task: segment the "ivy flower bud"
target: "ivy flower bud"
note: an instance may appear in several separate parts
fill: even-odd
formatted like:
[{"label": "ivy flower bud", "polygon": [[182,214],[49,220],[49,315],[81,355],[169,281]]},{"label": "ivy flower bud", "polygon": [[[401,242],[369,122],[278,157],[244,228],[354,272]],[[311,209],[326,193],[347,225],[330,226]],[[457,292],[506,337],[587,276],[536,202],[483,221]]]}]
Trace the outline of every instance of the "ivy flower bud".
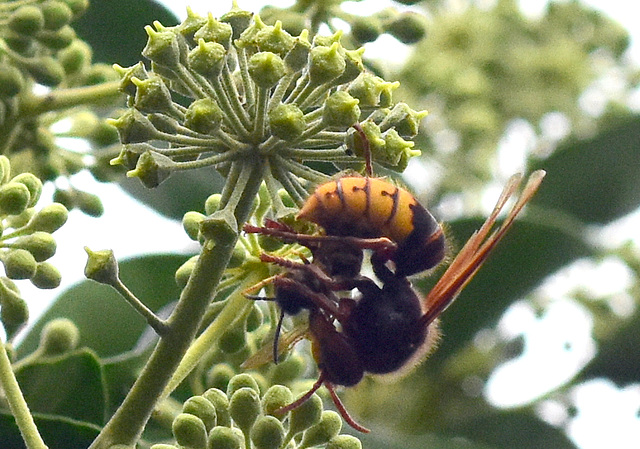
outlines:
[{"label": "ivy flower bud", "polygon": [[119,267],[112,250],[93,251],[86,247],[85,247],[88,257],[84,272],[86,277],[100,283],[108,285],[116,285],[119,281]]},{"label": "ivy flower bud", "polygon": [[186,413],[180,413],[174,420],[172,426],[172,431],[177,443],[182,447],[193,449],[207,449],[207,434],[205,426],[202,420],[196,416]]},{"label": "ivy flower bud", "polygon": [[33,255],[29,251],[22,249],[10,249],[2,261],[4,265],[6,276],[12,279],[29,279],[35,274],[37,267],[37,263]]},{"label": "ivy flower bud", "polygon": [[286,141],[291,141],[301,136],[305,129],[306,125],[303,112],[297,105],[288,103],[282,103],[273,108],[269,113],[269,125],[272,134]]},{"label": "ivy flower bud", "polygon": [[40,289],[53,289],[58,287],[61,282],[61,275],[58,269],[53,265],[47,262],[37,263],[36,273],[30,278],[30,282],[36,287]]},{"label": "ivy flower bud", "polygon": [[403,12],[396,17],[396,18],[385,25],[385,30],[401,42],[407,44],[413,44],[423,39],[426,34],[426,23],[424,17],[420,14],[412,12]]},{"label": "ivy flower bud", "polygon": [[71,9],[74,15],[74,19],[77,18],[84,13],[87,9],[89,5],[89,0],[63,0],[66,5]]},{"label": "ivy flower bud", "polygon": [[308,39],[309,32],[306,29],[301,32],[299,36],[295,38],[293,47],[291,49],[284,58],[284,61],[290,71],[297,71],[302,69],[306,63],[307,63],[311,48],[311,44]]},{"label": "ivy flower bud", "polygon": [[349,435],[337,435],[330,440],[325,447],[325,449],[362,449],[362,444],[359,439],[353,436]]},{"label": "ivy flower bud", "polygon": [[227,396],[232,397],[235,392],[242,388],[248,388],[252,389],[258,393],[260,392],[259,386],[255,378],[251,375],[246,373],[242,373],[235,376],[231,379],[228,385],[227,390]]},{"label": "ivy flower bud", "polygon": [[224,333],[223,333],[218,341],[218,346],[221,351],[226,354],[233,354],[238,352],[243,349],[246,345],[246,334],[245,330],[243,326],[236,326],[226,330]]},{"label": "ivy flower bud", "polygon": [[152,151],[147,151],[141,155],[134,170],[127,172],[127,177],[137,177],[146,187],[151,188],[156,187],[169,177],[176,167],[176,163],[168,157]]},{"label": "ivy flower bud", "polygon": [[362,44],[375,41],[383,31],[382,23],[379,17],[373,16],[368,17],[356,17],[351,23],[351,33],[358,42]]},{"label": "ivy flower bud", "polygon": [[69,6],[61,1],[49,0],[42,3],[40,7],[44,18],[44,28],[53,31],[57,30],[70,23],[73,18],[73,12]]},{"label": "ivy flower bud", "polygon": [[308,400],[290,412],[289,429],[289,433],[296,434],[305,430],[314,425],[320,421],[323,408],[322,401],[318,395],[314,393]]},{"label": "ivy flower bud", "polygon": [[345,51],[345,69],[341,76],[334,80],[334,84],[346,84],[351,82],[357,78],[360,74],[364,72],[364,66],[362,60],[362,56],[364,53],[364,48],[362,47],[356,50]]},{"label": "ivy flower bud", "polygon": [[221,426],[231,426],[231,418],[229,408],[229,400],[227,396],[224,392],[220,390],[215,388],[211,388],[206,391],[201,395],[211,402],[214,406],[216,410],[217,424]]},{"label": "ivy flower bud", "polygon": [[216,425],[216,418],[217,420],[216,410],[213,404],[209,400],[202,396],[193,396],[185,401],[182,409],[183,413],[191,414],[201,419],[204,424],[208,433]]},{"label": "ivy flower bud", "polygon": [[279,449],[284,440],[285,431],[281,422],[276,418],[272,416],[260,416],[253,426],[250,433],[253,444],[256,449]]},{"label": "ivy flower bud", "polygon": [[226,50],[230,49],[231,39],[233,32],[231,25],[222,22],[215,19],[211,13],[209,13],[206,21],[200,29],[195,32],[194,38],[197,42],[201,39],[207,42],[217,43],[222,46]]},{"label": "ivy flower bud", "polygon": [[241,449],[244,445],[244,441],[242,437],[232,429],[228,427],[215,426],[209,434],[208,439],[208,449]]},{"label": "ivy flower bud", "polygon": [[[264,315],[261,309],[254,305],[248,315],[246,321],[246,328],[247,332],[252,332],[258,329],[263,323],[264,319]],[[243,251],[245,251],[245,259],[246,257],[246,251],[243,247]]]},{"label": "ivy flower bud", "polygon": [[272,381],[275,383],[287,384],[302,376],[306,368],[306,360],[300,355],[292,354],[272,368]]},{"label": "ivy flower bud", "polygon": [[364,71],[363,73],[350,84],[348,91],[352,96],[360,100],[361,106],[379,106],[381,101],[381,93],[385,90],[398,88],[399,83],[390,83],[385,81],[381,78]]},{"label": "ivy flower bud", "polygon": [[101,200],[99,196],[94,194],[78,190],[75,190],[75,203],[80,210],[85,214],[92,217],[100,217],[104,212],[104,207]]},{"label": "ivy flower bud", "polygon": [[178,287],[183,288],[186,286],[197,261],[198,256],[193,256],[181,265],[176,271],[175,276],[175,280]]},{"label": "ivy flower bud", "polygon": [[220,17],[220,21],[227,23],[232,27],[233,34],[231,39],[235,40],[240,38],[242,33],[249,27],[253,15],[254,14],[248,11],[240,9],[234,1],[233,6],[231,10]]},{"label": "ivy flower bud", "polygon": [[19,215],[28,207],[31,199],[29,189],[22,183],[12,181],[0,187],[0,215]]},{"label": "ivy flower bud", "polygon": [[230,400],[230,413],[233,420],[239,428],[247,435],[261,412],[260,399],[257,391],[251,388],[243,387],[233,393]]},{"label": "ivy flower bud", "polygon": [[207,23],[207,18],[200,15],[193,11],[191,7],[187,6],[187,18],[173,29],[184,37],[188,42],[193,43],[198,40],[194,38],[195,33],[202,27]]},{"label": "ivy flower bud", "polygon": [[48,259],[54,255],[56,251],[56,244],[55,240],[50,233],[39,231],[32,233],[32,234],[20,237],[10,245],[14,248],[18,248],[26,250],[32,254],[37,262],[42,262]]},{"label": "ivy flower bud", "polygon": [[148,118],[141,113],[136,109],[131,108],[126,111],[117,119],[108,119],[108,123],[114,126],[117,130],[119,136],[122,143],[142,143],[155,138],[158,136],[158,132]]},{"label": "ivy flower bud", "polygon": [[45,325],[40,335],[40,341],[38,351],[45,356],[53,356],[63,354],[76,348],[78,345],[80,337],[78,329],[74,322],[66,318],[58,318],[50,321]]},{"label": "ivy flower bud", "polygon": [[[228,386],[231,379],[236,373],[235,369],[228,364],[224,363],[218,363],[212,367],[207,374],[206,381],[206,385],[213,388],[217,389],[226,390]],[[223,425],[219,420],[218,424]]]},{"label": "ivy flower bud", "polygon": [[136,87],[136,93],[134,99],[134,106],[140,111],[149,113],[156,112],[167,112],[173,110],[173,104],[171,94],[164,82],[159,76],[153,76],[143,79],[139,79],[134,76],[131,80]]},{"label": "ivy flower bud", "polygon": [[171,31],[157,31],[148,25],[144,28],[148,36],[148,40],[147,44],[141,53],[150,60],[157,64],[171,69],[178,67],[181,62],[181,46],[175,33]]},{"label": "ivy flower bud", "polygon": [[189,52],[187,60],[190,69],[207,78],[215,78],[219,76],[223,69],[227,52],[223,45],[216,42],[210,42],[200,39],[197,46]]},{"label": "ivy flower bud", "polygon": [[0,71],[0,98],[5,99],[11,98],[19,94],[25,86],[25,81],[21,71],[16,67],[5,62],[4,62]]},{"label": "ivy flower bud", "polygon": [[205,214],[210,215],[217,211],[219,208],[220,203],[221,199],[221,194],[213,194],[209,196],[205,202]]},{"label": "ivy flower bud", "polygon": [[346,67],[346,64],[342,49],[339,43],[335,42],[330,47],[322,46],[312,47],[309,58],[309,78],[312,85],[320,85],[331,81],[342,75]]},{"label": "ivy flower bud", "polygon": [[267,26],[262,20],[260,16],[256,14],[253,16],[253,20],[246,28],[238,39],[234,43],[236,47],[240,48],[257,47],[255,40],[258,33],[263,29],[267,28]]},{"label": "ivy flower bud", "polygon": [[204,215],[198,212],[194,211],[188,211],[184,216],[182,222],[183,228],[191,240],[198,241],[199,235],[200,226],[201,222],[205,219]]},{"label": "ivy flower bud", "polygon": [[66,25],[55,31],[45,30],[39,31],[36,35],[36,39],[50,50],[57,51],[61,50],[69,46],[77,37],[74,29],[70,25]]},{"label": "ivy flower bud", "polygon": [[40,197],[42,190],[43,185],[41,180],[38,177],[31,173],[25,172],[27,173],[22,173],[14,177],[11,181],[23,184],[27,187],[30,196],[30,200],[27,207],[32,207],[36,204]]},{"label": "ivy flower bud", "polygon": [[22,5],[9,16],[8,25],[8,29],[20,34],[31,36],[43,28],[45,22],[41,7],[29,5]]},{"label": "ivy flower bud", "polygon": [[61,63],[52,57],[48,56],[42,56],[27,59],[21,63],[24,68],[31,76],[38,83],[46,86],[53,87],[61,83],[65,76],[65,73]]},{"label": "ivy flower bud", "polygon": [[185,115],[185,126],[201,134],[212,134],[219,129],[223,119],[223,113],[216,101],[210,98],[203,98],[196,100],[190,104]]},{"label": "ivy flower bud", "polygon": [[30,231],[40,231],[52,233],[59,229],[66,221],[68,217],[68,210],[61,204],[57,203],[53,203],[47,206],[46,206],[36,213],[27,224],[27,226]]},{"label": "ivy flower bud", "polygon": [[282,28],[282,22],[276,21],[275,25],[273,26],[266,27],[258,32],[255,38],[255,43],[261,51],[271,52],[283,57],[294,47],[294,38]]},{"label": "ivy flower bud", "polygon": [[281,57],[274,53],[270,52],[260,52],[251,56],[248,66],[249,74],[257,85],[263,88],[267,89],[272,87],[285,75],[286,71],[284,62]]},{"label": "ivy flower bud", "polygon": [[114,69],[121,78],[120,87],[119,86],[120,91],[131,97],[135,96],[137,88],[135,84],[132,81],[133,77],[142,80],[148,78],[148,74],[142,62],[138,62],[137,64],[127,68],[122,67],[117,64],[112,65]]},{"label": "ivy flower bud", "polygon": [[10,290],[1,289],[0,292],[0,319],[9,337],[10,337],[21,327],[28,321],[29,315],[28,305],[25,300],[21,298],[18,294]]},{"label": "ivy flower bud", "polygon": [[351,126],[359,120],[360,115],[359,100],[353,97],[348,93],[344,91],[337,91],[330,95],[326,100],[324,104],[322,120],[326,126],[333,126],[345,129]]},{"label": "ivy flower bud", "polygon": [[11,172],[11,165],[9,159],[4,155],[0,155],[0,185],[5,183],[9,181]]},{"label": "ivy flower bud", "polygon": [[[265,414],[269,415],[273,415],[275,411],[289,404],[293,401],[293,396],[291,390],[287,387],[283,385],[277,385],[277,384],[270,387],[265,393],[262,399],[262,407]],[[280,416],[281,419],[284,419],[284,416]]]},{"label": "ivy flower bud", "polygon": [[328,410],[322,412],[320,421],[307,429],[304,433],[299,447],[310,447],[325,444],[334,437],[338,435],[342,427],[342,421],[340,415],[333,411]]}]

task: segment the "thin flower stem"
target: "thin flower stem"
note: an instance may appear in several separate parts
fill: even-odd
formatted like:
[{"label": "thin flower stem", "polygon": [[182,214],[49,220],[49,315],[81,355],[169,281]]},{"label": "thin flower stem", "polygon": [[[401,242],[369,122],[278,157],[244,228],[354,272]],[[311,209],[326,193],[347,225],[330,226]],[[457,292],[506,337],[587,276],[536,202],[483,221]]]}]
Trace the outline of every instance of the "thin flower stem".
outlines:
[{"label": "thin flower stem", "polygon": [[18,384],[7,353],[5,344],[0,341],[0,382],[10,409],[26,445],[27,449],[47,449],[48,447],[42,439]]},{"label": "thin flower stem", "polygon": [[154,331],[160,336],[165,335],[168,329],[165,321],[161,319],[128,289],[124,283],[118,278],[116,283],[111,285],[139,314],[143,316]]}]

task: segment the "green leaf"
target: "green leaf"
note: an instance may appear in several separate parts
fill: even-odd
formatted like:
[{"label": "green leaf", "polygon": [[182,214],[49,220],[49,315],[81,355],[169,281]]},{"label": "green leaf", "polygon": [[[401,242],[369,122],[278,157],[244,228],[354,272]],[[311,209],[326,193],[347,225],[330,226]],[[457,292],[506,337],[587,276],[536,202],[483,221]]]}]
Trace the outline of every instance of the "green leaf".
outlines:
[{"label": "green leaf", "polygon": [[20,367],[16,371],[16,377],[31,411],[44,414],[61,416],[98,425],[104,424],[106,414],[106,392],[102,375],[102,367],[95,353],[85,348],[77,350],[61,356],[36,360]]},{"label": "green leaf", "polygon": [[561,146],[548,158],[539,162],[535,168],[544,168],[547,172],[547,176],[532,203],[543,207],[551,211],[555,210],[571,215],[581,222],[589,224],[602,224],[610,222],[637,209],[640,205],[640,116],[635,116],[622,124],[600,133],[593,138],[569,143]]},{"label": "green leaf", "polygon": [[[34,417],[36,425],[45,443],[51,448],[85,448],[89,446],[99,433],[100,428],[92,424],[57,416],[48,416],[35,413]],[[0,433],[3,448],[19,449],[26,448],[18,428],[12,415],[8,413],[4,413],[0,412]]]},{"label": "green leaf", "polygon": [[361,440],[364,448],[371,449],[425,449],[429,448],[446,449],[490,449],[493,447],[458,437],[449,437],[441,435],[431,434],[414,435],[385,433],[373,431],[368,434],[350,432],[350,429],[344,429]]},{"label": "green leaf", "polygon": [[[108,357],[128,351],[135,346],[140,336],[147,326],[145,320],[127,304],[123,298],[110,287],[87,280],[75,285],[61,294],[50,308],[33,327],[18,348],[19,358],[35,350],[38,345],[41,331],[44,325],[53,318],[64,317],[73,321],[78,327],[80,334],[80,345],[90,347],[102,358]],[[181,255],[147,255],[120,262],[120,278],[150,309],[157,311],[178,298],[180,291],[174,282],[174,275],[177,268],[186,260],[187,256]]]},{"label": "green leaf", "polygon": [[[560,225],[544,224],[533,221],[534,217],[517,221],[504,239],[456,301],[443,315],[441,322],[444,337],[433,357],[439,359],[447,356],[470,340],[477,331],[483,328],[493,326],[511,303],[525,295],[541,283],[543,279],[574,260],[592,254],[593,248],[574,230],[568,230]],[[449,234],[459,249],[466,240],[483,222],[479,219],[467,219],[448,223]],[[428,278],[419,280],[417,284],[419,292],[427,292],[442,273],[442,269]]]},{"label": "green leaf", "polygon": [[131,195],[148,206],[165,216],[177,220],[181,220],[187,211],[204,211],[204,205],[206,200],[210,195],[221,191],[224,180],[216,171],[209,167],[199,169],[174,173],[156,188],[150,189],[143,186],[139,179],[131,178],[125,178],[120,182],[120,186]]},{"label": "green leaf", "polygon": [[141,52],[147,41],[147,35],[143,27],[152,24],[155,20],[159,21],[165,26],[172,26],[178,23],[177,18],[168,10],[160,4],[150,0],[119,0],[118,2],[102,1],[92,1],[85,14],[72,24],[78,35],[92,46],[94,54],[94,61],[108,63],[108,64],[117,63],[123,66],[130,66],[141,60]]}]

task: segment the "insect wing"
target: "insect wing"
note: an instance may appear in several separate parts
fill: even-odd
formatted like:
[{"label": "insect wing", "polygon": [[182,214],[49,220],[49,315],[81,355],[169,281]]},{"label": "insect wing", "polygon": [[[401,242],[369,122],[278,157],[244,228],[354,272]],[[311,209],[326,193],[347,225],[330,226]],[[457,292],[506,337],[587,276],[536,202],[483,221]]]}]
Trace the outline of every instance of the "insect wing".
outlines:
[{"label": "insect wing", "polygon": [[542,170],[538,170],[531,175],[520,196],[499,228],[492,233],[491,232],[500,212],[521,183],[522,178],[519,174],[511,177],[502,192],[492,212],[479,230],[474,233],[463,247],[445,272],[423,301],[426,311],[422,319],[423,325],[428,325],[436,319],[455,299],[477,272],[488,257],[490,253],[507,232],[520,212],[528,201],[532,198],[538,189],[546,173]]},{"label": "insect wing", "polygon": [[[273,354],[274,338],[272,335],[263,345],[260,349],[244,361],[241,366],[245,369],[254,369],[273,361]],[[292,349],[295,344],[305,338],[308,338],[308,326],[302,325],[302,324],[289,331],[281,334],[278,341],[278,353],[281,355]]]}]

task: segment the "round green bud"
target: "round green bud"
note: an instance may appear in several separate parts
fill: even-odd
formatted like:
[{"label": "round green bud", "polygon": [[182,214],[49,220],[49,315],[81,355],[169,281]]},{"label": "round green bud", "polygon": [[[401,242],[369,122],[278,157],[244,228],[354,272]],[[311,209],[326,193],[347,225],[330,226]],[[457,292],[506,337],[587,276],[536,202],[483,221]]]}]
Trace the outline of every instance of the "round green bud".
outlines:
[{"label": "round green bud", "polygon": [[205,425],[201,419],[194,415],[186,413],[180,413],[174,420],[172,426],[172,431],[177,443],[182,447],[189,449],[207,449],[207,433]]},{"label": "round green bud", "polygon": [[20,214],[16,216],[10,216],[6,218],[4,222],[0,223],[0,234],[2,233],[4,228],[11,227],[15,229],[21,228],[27,225],[27,224],[36,213],[34,208],[29,208]]},{"label": "round green bud", "polygon": [[[17,294],[21,293],[16,283],[12,280],[4,276],[0,276],[0,283],[3,285],[0,287],[0,291],[3,291],[2,287],[3,287]],[[1,302],[1,297],[0,300]]]},{"label": "round green bud", "polygon": [[220,44],[216,42],[210,42],[200,39],[197,46],[190,51],[188,55],[188,63],[190,69],[206,78],[217,78],[220,74],[224,66],[227,50]]},{"label": "round green bud", "polygon": [[287,384],[301,377],[306,369],[307,363],[302,355],[292,353],[284,360],[272,367],[272,371],[271,378],[274,383]]},{"label": "round green bud", "polygon": [[412,137],[418,134],[420,122],[429,113],[426,111],[416,111],[410,108],[406,103],[400,102],[395,105],[380,124],[380,128],[383,132],[392,127],[395,128],[399,135],[403,136]]},{"label": "round green bud", "polygon": [[32,231],[40,231],[52,233],[59,229],[67,221],[68,215],[68,211],[64,205],[57,203],[53,203],[43,208],[32,217],[27,226]]},{"label": "round green bud", "polygon": [[148,118],[136,109],[131,108],[126,111],[116,120],[112,119],[108,119],[108,123],[112,125],[117,129],[120,140],[123,144],[136,143],[142,143],[154,139],[158,136],[158,132]]},{"label": "round green bud", "polygon": [[369,106],[376,107],[380,105],[380,97],[384,89],[396,88],[399,83],[390,83],[378,77],[367,72],[362,72],[349,86],[348,93],[359,100],[361,106]]},{"label": "round green bud", "polygon": [[[231,379],[236,373],[235,369],[229,365],[225,363],[219,363],[212,367],[207,374],[206,383],[207,387],[217,388],[226,391],[227,388]],[[220,425],[224,425],[223,424],[219,422]]]},{"label": "round green bud", "polygon": [[40,57],[36,57],[23,61],[22,64],[25,69],[33,78],[36,82],[45,86],[53,87],[58,85],[64,79],[65,73],[61,63],[52,57],[48,56],[42,56]]},{"label": "round green bud", "polygon": [[276,418],[272,416],[260,416],[251,429],[250,437],[256,449],[279,449],[284,440],[285,431],[281,422]]},{"label": "round green bud", "polygon": [[245,434],[249,432],[261,412],[260,398],[258,392],[252,388],[244,387],[234,392],[230,400],[230,413],[233,420],[236,424]]},{"label": "round green bud", "polygon": [[407,44],[413,44],[423,39],[426,34],[426,22],[424,16],[420,14],[412,12],[404,12],[400,14],[393,20],[385,24],[385,31],[387,32],[396,38],[401,42]]},{"label": "round green bud", "polygon": [[263,313],[259,307],[254,306],[249,313],[246,320],[246,328],[247,332],[252,332],[258,329],[262,325],[263,321]]},{"label": "round green bud", "polygon": [[219,207],[221,199],[221,194],[213,194],[208,197],[205,203],[205,214],[210,215],[217,211]]},{"label": "round green bud", "polygon": [[208,433],[214,426],[215,428],[217,418],[215,406],[207,399],[203,396],[194,396],[186,400],[183,405],[183,413],[191,414],[201,419],[204,424]]},{"label": "round green bud", "polygon": [[9,16],[8,24],[8,28],[16,33],[30,36],[42,29],[44,26],[45,21],[42,10],[40,7],[29,5],[22,5]]},{"label": "round green bud", "polygon": [[260,393],[259,385],[256,380],[252,375],[245,373],[240,374],[236,375],[231,378],[227,388],[227,396],[232,397],[235,392],[242,388],[248,388],[252,389],[258,393]]},{"label": "round green bud", "polygon": [[256,34],[255,42],[259,49],[264,52],[271,52],[283,57],[294,47],[295,40],[287,31],[283,30],[282,22],[277,20],[274,26],[265,27]]},{"label": "round green bud", "polygon": [[94,217],[100,217],[104,212],[104,207],[101,200],[99,196],[83,191],[77,190],[75,197],[75,203],[78,208],[84,213],[89,216]]},{"label": "round green bud", "polygon": [[61,282],[61,274],[57,268],[48,262],[37,263],[36,273],[30,278],[30,282],[36,287],[42,289],[53,289],[58,287]]},{"label": "round green bud", "polygon": [[281,103],[274,108],[269,112],[269,125],[272,134],[284,140],[289,141],[294,140],[302,135],[306,128],[306,123],[303,112],[297,105]]},{"label": "round green bud", "polygon": [[62,354],[77,348],[80,338],[79,331],[76,325],[70,320],[66,318],[58,318],[50,321],[44,326],[40,336],[39,352],[45,356],[54,356]]},{"label": "round green bud", "polygon": [[357,78],[360,74],[364,72],[364,65],[362,61],[362,56],[365,50],[363,46],[356,50],[345,51],[345,69],[342,75],[337,78],[332,82],[336,85],[348,84]]},{"label": "round green bud", "polygon": [[295,434],[303,431],[312,426],[320,421],[321,416],[323,409],[322,401],[318,395],[314,393],[308,400],[290,412],[289,429],[290,433]]},{"label": "round green bud", "polygon": [[351,23],[351,33],[356,40],[361,44],[375,41],[383,31],[382,22],[378,17],[374,16],[368,17],[356,17]]},{"label": "round green bud", "polygon": [[194,241],[198,241],[199,237],[200,225],[205,218],[204,214],[194,211],[188,211],[183,217],[182,222],[183,228],[190,239]]},{"label": "round green bud", "polygon": [[14,177],[11,181],[23,184],[27,187],[30,195],[30,200],[27,207],[32,207],[36,204],[40,197],[42,190],[42,181],[38,177],[31,173],[22,173]]},{"label": "round green bud", "polygon": [[86,277],[100,283],[111,285],[116,285],[119,280],[119,267],[112,250],[93,251],[86,247],[85,247],[88,257],[84,272]]},{"label": "round green bud", "polygon": [[294,71],[299,71],[306,65],[311,48],[311,44],[308,39],[309,30],[302,30],[299,36],[295,38],[294,47],[284,56],[284,61],[289,70]]},{"label": "round green bud", "polygon": [[320,421],[306,430],[303,435],[300,447],[309,447],[322,445],[327,443],[331,439],[338,435],[342,427],[342,420],[339,414],[330,410],[322,412]]},{"label": "round green bud", "polygon": [[29,190],[26,185],[12,181],[0,187],[0,215],[19,215],[29,206],[31,199]]},{"label": "round green bud", "polygon": [[239,39],[241,35],[250,25],[253,13],[241,9],[234,3],[231,10],[220,17],[220,21],[227,23],[231,26],[233,31],[232,38],[234,40]]},{"label": "round green bud", "polygon": [[330,440],[325,447],[325,449],[362,449],[362,444],[359,439],[353,436],[349,435],[337,435]]},{"label": "round green bud", "polygon": [[[235,326],[225,331],[220,338],[218,342],[218,346],[221,351],[226,354],[232,354],[236,353],[241,350],[246,346],[246,333],[243,326]],[[233,379],[230,381],[233,382]]]},{"label": "round green bud", "polygon": [[54,201],[63,205],[69,210],[74,209],[76,205],[75,202],[75,192],[70,190],[64,190],[58,189],[54,192],[53,199]]},{"label": "round green bud", "polygon": [[240,449],[245,446],[242,436],[229,427],[215,426],[208,435],[208,449]]},{"label": "round green bud", "polygon": [[79,17],[81,15],[86,11],[89,5],[89,0],[62,0],[72,11],[74,15],[74,19]]},{"label": "round green bud", "polygon": [[158,112],[169,112],[173,110],[173,102],[170,91],[160,76],[151,76],[145,79],[132,78],[131,81],[136,87],[136,92],[133,104],[139,111],[147,113]]},{"label": "round green bud", "polygon": [[[265,393],[262,399],[262,407],[265,414],[269,415],[273,415],[275,411],[289,404],[293,401],[293,395],[290,389],[283,385],[277,385],[277,384],[270,387]],[[277,416],[283,420],[285,416]]]},{"label": "round green bud", "polygon": [[334,42],[331,46],[316,46],[311,49],[309,60],[309,77],[311,85],[320,85],[331,81],[342,75],[346,67],[344,51],[338,42]]},{"label": "round green bud", "polygon": [[190,104],[185,115],[184,125],[196,132],[204,134],[211,134],[218,130],[224,118],[224,115],[221,109],[215,100],[208,98],[203,98],[195,101]]},{"label": "round green bud", "polygon": [[14,333],[28,321],[29,315],[28,305],[25,300],[21,298],[18,294],[12,291],[2,291],[0,294],[0,319],[9,337]]},{"label": "round green bud", "polygon": [[48,30],[57,30],[71,22],[73,16],[73,12],[69,6],[61,1],[53,0],[49,0],[41,4],[40,7],[42,11],[44,19],[44,28]]},{"label": "round green bud", "polygon": [[48,259],[54,255],[56,251],[56,242],[50,233],[39,231],[37,231],[31,234],[21,237],[12,242],[11,247],[14,248],[18,248],[26,250],[32,254],[37,262],[42,262]]},{"label": "round green bud", "polygon": [[37,267],[37,263],[33,255],[29,251],[21,249],[9,249],[3,261],[5,272],[8,277],[12,279],[29,279],[35,274]]},{"label": "round green bud", "polygon": [[274,53],[270,52],[260,52],[251,56],[248,65],[249,74],[257,85],[262,88],[267,89],[272,87],[285,75],[286,71],[285,64],[281,57]]},{"label": "round green bud", "polygon": [[162,30],[158,31],[154,30],[151,26],[148,25],[144,28],[148,36],[148,40],[146,45],[142,52],[145,57],[157,64],[169,68],[177,68],[181,62],[181,46],[177,36],[174,32]]},{"label": "round green bud", "polygon": [[191,7],[187,6],[187,18],[181,23],[174,28],[176,32],[180,33],[188,42],[193,43],[197,41],[194,37],[195,33],[202,27],[207,23],[207,18],[203,17],[192,10]]},{"label": "round green bud", "polygon": [[193,256],[180,266],[177,270],[175,275],[175,279],[176,283],[180,288],[184,288],[187,284],[193,270],[198,259],[198,256]]},{"label": "round green bud", "polygon": [[206,42],[214,42],[222,45],[225,49],[229,49],[231,44],[231,39],[233,32],[231,25],[227,23],[222,22],[215,19],[212,14],[209,14],[205,22],[194,34],[194,40],[199,42],[200,38]]},{"label": "round green bud", "polygon": [[231,425],[231,418],[229,408],[229,400],[226,394],[222,390],[215,388],[211,388],[204,392],[202,396],[204,397],[213,404],[216,410],[217,424],[221,426],[227,426],[227,427]]},{"label": "round green bud", "polygon": [[44,30],[39,31],[36,35],[36,39],[43,45],[51,50],[56,51],[61,50],[69,46],[76,38],[75,30],[69,25],[66,25],[54,31]]},{"label": "round green bud", "polygon": [[359,100],[353,97],[345,91],[337,91],[330,95],[325,101],[323,111],[323,123],[327,126],[334,126],[343,128],[347,128],[351,126],[359,120],[360,116]]},{"label": "round green bud", "polygon": [[177,165],[173,160],[168,157],[154,151],[147,151],[140,156],[134,170],[127,171],[127,177],[136,177],[148,188],[154,188],[158,186],[172,174]]},{"label": "round green bud", "polygon": [[238,241],[235,246],[228,264],[226,268],[236,268],[241,266],[246,260],[247,256],[247,252],[242,242]]},{"label": "round green bud", "polygon": [[2,68],[0,71],[0,98],[5,99],[11,98],[20,93],[24,87],[25,83],[22,73],[18,68],[5,62],[2,64]]},{"label": "round green bud", "polygon": [[0,185],[5,183],[9,181],[11,174],[11,164],[8,158],[4,155],[0,155]]}]

